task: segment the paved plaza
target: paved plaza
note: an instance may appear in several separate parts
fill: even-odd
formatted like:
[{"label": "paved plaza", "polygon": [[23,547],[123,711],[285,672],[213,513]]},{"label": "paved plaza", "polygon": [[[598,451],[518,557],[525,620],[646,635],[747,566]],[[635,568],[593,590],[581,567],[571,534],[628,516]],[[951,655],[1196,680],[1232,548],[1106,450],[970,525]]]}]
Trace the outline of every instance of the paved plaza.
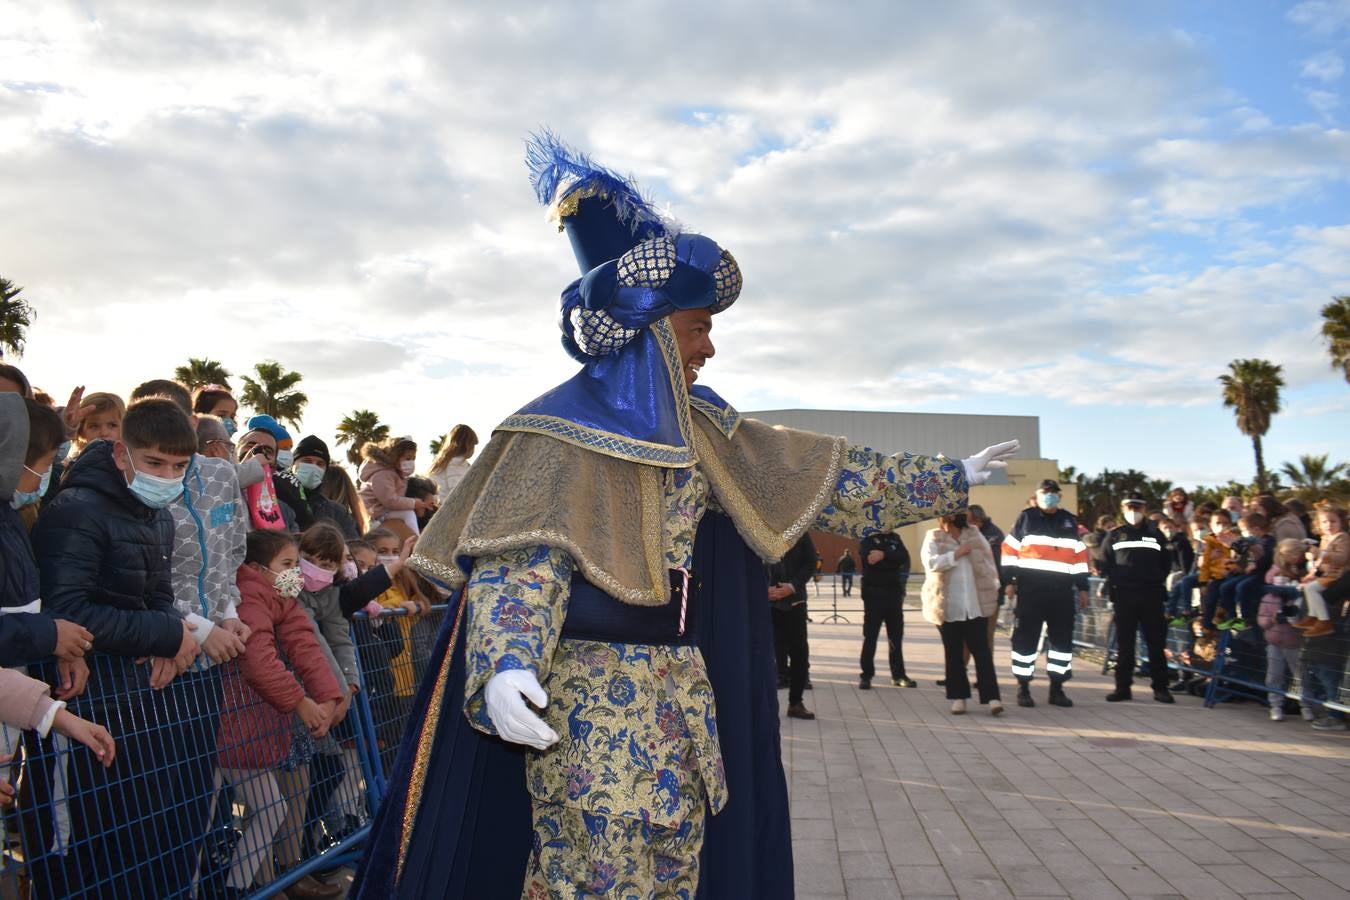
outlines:
[{"label": "paved plaza", "polygon": [[[1173,707],[1155,703],[1145,681],[1138,684],[1131,703],[1103,702],[1113,685],[1096,664],[1080,661],[1068,690],[1077,706],[1065,710],[1045,704],[1046,681],[1038,676],[1035,709],[1018,708],[1006,663],[1007,636],[999,635],[995,651],[1007,713],[996,719],[975,701],[965,716],[952,716],[942,688],[941,648],[935,629],[910,608],[904,645],[909,675],[921,683],[917,689],[894,688],[881,676],[870,693],[856,688],[861,625],[810,625],[813,690],[805,695],[816,721],[783,720],[783,753],[790,783],[797,895],[802,900],[940,897],[1231,898],[1235,896],[1329,898],[1350,896],[1350,733],[1315,733],[1296,716],[1277,724],[1254,702],[1206,710],[1199,699],[1181,696]],[[877,656],[878,676],[887,673],[883,640]],[[818,623],[824,606],[812,605]]]}]

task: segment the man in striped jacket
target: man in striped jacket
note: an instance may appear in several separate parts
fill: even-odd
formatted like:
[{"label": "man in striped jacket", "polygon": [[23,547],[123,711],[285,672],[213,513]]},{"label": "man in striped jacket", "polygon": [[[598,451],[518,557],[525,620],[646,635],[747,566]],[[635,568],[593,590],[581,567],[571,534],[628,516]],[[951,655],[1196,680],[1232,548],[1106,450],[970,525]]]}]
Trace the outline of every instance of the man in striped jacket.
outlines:
[{"label": "man in striped jacket", "polygon": [[1015,601],[1016,623],[1011,642],[1011,669],[1018,682],[1018,704],[1027,708],[1035,705],[1030,692],[1043,624],[1047,633],[1047,670],[1051,684],[1048,701],[1053,705],[1070,708],[1073,704],[1062,688],[1072,674],[1073,627],[1077,609],[1087,606],[1088,574],[1087,546],[1079,538],[1077,517],[1060,507],[1060,489],[1057,482],[1048,478],[1040,483],[1036,492],[1036,507],[1025,509],[1002,544],[1002,562],[1008,599]]}]

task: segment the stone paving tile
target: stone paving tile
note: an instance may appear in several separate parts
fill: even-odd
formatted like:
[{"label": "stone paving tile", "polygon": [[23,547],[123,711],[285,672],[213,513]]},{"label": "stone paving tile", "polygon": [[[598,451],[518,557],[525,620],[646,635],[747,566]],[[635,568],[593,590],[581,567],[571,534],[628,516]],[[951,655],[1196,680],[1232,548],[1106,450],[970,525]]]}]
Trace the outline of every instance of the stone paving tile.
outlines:
[{"label": "stone paving tile", "polygon": [[[931,897],[1229,898],[1294,896],[1350,899],[1350,799],[1350,735],[1312,733],[1300,720],[1272,724],[1256,704],[1228,704],[1206,711],[1197,698],[1183,697],[1172,707],[1142,701],[1105,705],[1102,698],[1114,687],[1091,662],[1079,661],[1069,690],[1077,705],[1071,710],[1009,707],[1006,716],[951,716],[939,687],[941,653],[934,629],[914,626],[905,636],[906,663],[920,689],[895,689],[880,679],[870,694],[856,690],[857,625],[811,625],[813,691],[805,699],[819,717],[813,722],[783,720],[783,753],[789,780],[798,897],[807,900]],[[999,636],[995,652],[1006,703],[1013,695],[1006,672],[1006,637]],[[1039,702],[1046,689],[1043,680],[1032,691]]]}]

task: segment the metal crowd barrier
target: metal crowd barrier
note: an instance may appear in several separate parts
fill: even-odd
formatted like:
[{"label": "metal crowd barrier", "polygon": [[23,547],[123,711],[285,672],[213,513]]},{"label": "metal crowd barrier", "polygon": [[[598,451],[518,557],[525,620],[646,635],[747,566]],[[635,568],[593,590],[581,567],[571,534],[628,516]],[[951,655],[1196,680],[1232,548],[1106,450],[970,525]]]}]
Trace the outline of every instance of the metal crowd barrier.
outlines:
[{"label": "metal crowd barrier", "polygon": [[[91,673],[85,692],[68,703],[70,712],[106,727],[116,742],[116,761],[106,769],[87,747],[52,732],[47,738],[8,727],[0,738],[0,753],[10,754],[8,778],[17,788],[15,802],[4,811],[5,840],[0,858],[0,898],[266,898],[309,875],[335,869],[358,860],[404,728],[413,693],[425,670],[432,641],[446,613],[442,604],[423,617],[389,609],[373,620],[360,613],[351,621],[361,685],[344,720],[322,737],[313,738],[295,714],[281,714],[246,680],[237,661],[208,668],[199,664],[161,690],[150,688],[150,665],[129,658],[92,654],[87,658]],[[30,673],[52,685],[59,682],[54,662],[31,667]]]},{"label": "metal crowd barrier", "polygon": [[[1304,705],[1312,703],[1343,713],[1350,712],[1350,623],[1342,620],[1335,635],[1301,642],[1298,662],[1278,686],[1267,684],[1266,643],[1259,628],[1253,626],[1243,631],[1205,630],[1191,625],[1168,628],[1166,649],[1169,667],[1190,679],[1199,679],[1206,707],[1213,707],[1233,697],[1243,697],[1263,703],[1270,703],[1270,695],[1279,695]],[[1102,674],[1112,671],[1116,663],[1116,634],[1108,597],[1100,590],[1099,579],[1094,579],[1089,608],[1080,612],[1075,627],[1075,644],[1081,648],[1103,653]],[[1137,663],[1142,671],[1149,660],[1142,634],[1136,640]],[[1315,678],[1307,677],[1315,666]]]}]

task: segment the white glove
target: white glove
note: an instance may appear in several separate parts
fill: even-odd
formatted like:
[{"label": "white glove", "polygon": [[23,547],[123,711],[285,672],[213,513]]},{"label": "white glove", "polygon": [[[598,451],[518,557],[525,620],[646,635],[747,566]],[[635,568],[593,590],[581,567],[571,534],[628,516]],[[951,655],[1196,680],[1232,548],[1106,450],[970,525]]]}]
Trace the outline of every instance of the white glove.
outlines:
[{"label": "white glove", "polygon": [[1020,443],[1017,439],[993,445],[968,458],[962,460],[970,486],[981,485],[988,481],[994,470],[1007,469],[1007,460],[1017,453],[1020,448]]},{"label": "white glove", "polygon": [[484,688],[484,695],[488,716],[499,736],[505,740],[543,750],[558,741],[560,737],[525,703],[525,698],[541,709],[547,707],[548,697],[532,672],[526,670],[514,669],[500,672],[491,677]]}]

